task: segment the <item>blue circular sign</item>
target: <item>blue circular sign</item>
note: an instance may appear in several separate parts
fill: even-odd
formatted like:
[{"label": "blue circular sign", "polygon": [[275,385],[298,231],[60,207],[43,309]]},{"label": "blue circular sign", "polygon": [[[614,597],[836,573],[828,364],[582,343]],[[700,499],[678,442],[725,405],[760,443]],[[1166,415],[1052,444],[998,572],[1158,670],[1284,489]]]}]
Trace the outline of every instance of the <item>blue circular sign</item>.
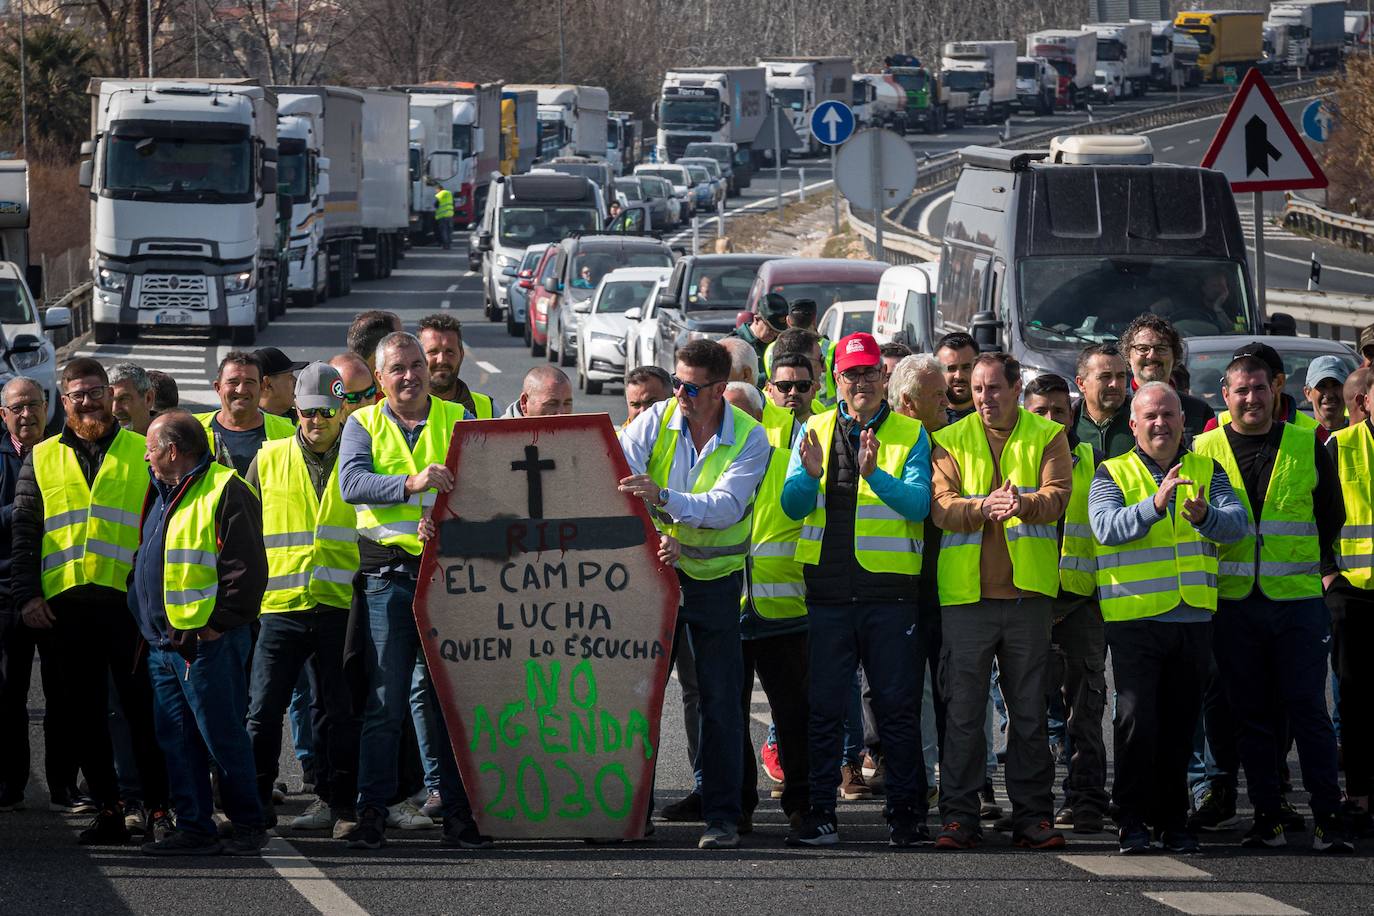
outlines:
[{"label": "blue circular sign", "polygon": [[1326,142],[1329,138],[1334,119],[1329,109],[1323,104],[1323,100],[1319,99],[1313,101],[1304,108],[1301,118],[1302,128],[1307,137],[1317,142]]},{"label": "blue circular sign", "polygon": [[842,102],[832,100],[821,103],[812,111],[809,122],[812,134],[820,143],[832,146],[843,144],[853,134],[855,127],[855,119],[852,109]]}]

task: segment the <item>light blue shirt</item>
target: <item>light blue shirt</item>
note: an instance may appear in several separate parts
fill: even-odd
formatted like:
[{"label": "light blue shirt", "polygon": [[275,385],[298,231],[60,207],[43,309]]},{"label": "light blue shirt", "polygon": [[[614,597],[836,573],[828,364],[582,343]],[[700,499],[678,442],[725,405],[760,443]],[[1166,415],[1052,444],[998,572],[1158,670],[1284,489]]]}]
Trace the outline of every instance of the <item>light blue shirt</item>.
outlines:
[{"label": "light blue shirt", "polygon": [[[685,418],[679,411],[669,421],[678,434],[667,483],[668,499],[660,510],[679,523],[690,527],[722,529],[732,526],[743,518],[767,469],[771,448],[762,424],[752,428],[735,460],[724,471],[710,490],[703,493],[691,493],[704,461],[716,448],[731,447],[735,442],[734,411],[725,409],[719,429],[698,453]],[[645,475],[665,411],[676,407],[676,400],[671,398],[646,409],[620,433],[620,443],[632,473]]]}]

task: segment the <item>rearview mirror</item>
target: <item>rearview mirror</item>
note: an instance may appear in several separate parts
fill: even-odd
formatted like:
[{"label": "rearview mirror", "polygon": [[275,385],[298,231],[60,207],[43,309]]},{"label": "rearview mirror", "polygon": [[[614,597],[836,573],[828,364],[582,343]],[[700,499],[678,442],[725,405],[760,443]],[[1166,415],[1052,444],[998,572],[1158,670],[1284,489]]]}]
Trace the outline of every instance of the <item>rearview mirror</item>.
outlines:
[{"label": "rearview mirror", "polygon": [[49,308],[44,313],[42,325],[45,330],[54,330],[70,326],[72,322],[72,316],[70,308],[58,306]]},{"label": "rearview mirror", "polygon": [[978,345],[979,352],[998,352],[1002,349],[1000,334],[1003,324],[992,311],[980,311],[973,316],[969,326],[970,334]]},{"label": "rearview mirror", "polygon": [[573,303],[573,311],[577,313],[589,313],[591,310],[591,302],[590,298],[585,300],[578,300]]},{"label": "rearview mirror", "polygon": [[656,302],[657,306],[662,309],[674,309],[678,308],[678,303],[676,298],[670,293],[659,293]]},{"label": "rearview mirror", "polygon": [[9,347],[10,353],[16,353],[33,352],[41,349],[42,345],[41,339],[32,334],[20,334],[14,338]]},{"label": "rearview mirror", "polygon": [[489,232],[480,232],[477,238],[477,247],[480,252],[490,252],[492,249],[492,234]]},{"label": "rearview mirror", "polygon": [[642,317],[642,310],[638,307],[634,307],[629,309],[623,314],[627,321],[639,321]]}]

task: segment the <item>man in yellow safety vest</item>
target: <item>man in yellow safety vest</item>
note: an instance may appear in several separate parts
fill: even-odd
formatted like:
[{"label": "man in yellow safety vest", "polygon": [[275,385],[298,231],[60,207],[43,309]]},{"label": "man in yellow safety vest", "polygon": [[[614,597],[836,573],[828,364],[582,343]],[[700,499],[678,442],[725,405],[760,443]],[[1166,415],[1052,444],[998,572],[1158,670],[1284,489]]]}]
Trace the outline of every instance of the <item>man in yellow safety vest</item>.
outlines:
[{"label": "man in yellow safety vest", "polygon": [[221,405],[219,410],[195,414],[205,430],[214,459],[244,475],[263,442],[274,439],[290,439],[296,428],[290,419],[262,411],[260,404],[262,366],[256,354],[242,351],[230,351],[221,360],[214,386]]},{"label": "man in yellow safety vest", "polygon": [[454,198],[452,192],[441,186],[436,185],[434,218],[437,241],[443,250],[451,249],[452,231],[452,224],[455,213]]}]

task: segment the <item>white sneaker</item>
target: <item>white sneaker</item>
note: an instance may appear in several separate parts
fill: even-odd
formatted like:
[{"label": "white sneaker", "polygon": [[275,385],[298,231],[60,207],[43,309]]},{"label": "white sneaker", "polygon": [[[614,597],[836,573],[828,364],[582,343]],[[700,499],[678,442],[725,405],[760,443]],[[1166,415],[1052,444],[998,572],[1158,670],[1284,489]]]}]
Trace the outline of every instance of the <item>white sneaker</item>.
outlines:
[{"label": "white sneaker", "polygon": [[310,803],[304,814],[293,818],[289,826],[293,830],[328,830],[333,826],[334,820],[328,806],[323,800],[317,798]]},{"label": "white sneaker", "polygon": [[390,807],[387,816],[386,823],[388,827],[404,830],[414,830],[435,829],[438,825],[430,818],[422,814],[410,800],[406,799],[399,803]]}]

